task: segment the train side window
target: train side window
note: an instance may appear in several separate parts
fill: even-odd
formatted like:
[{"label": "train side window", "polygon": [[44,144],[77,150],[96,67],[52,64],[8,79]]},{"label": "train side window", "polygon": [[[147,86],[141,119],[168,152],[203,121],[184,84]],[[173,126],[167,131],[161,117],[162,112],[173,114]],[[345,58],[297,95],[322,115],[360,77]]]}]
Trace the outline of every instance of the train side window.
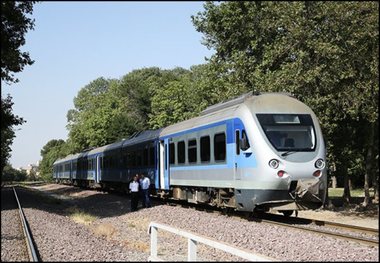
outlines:
[{"label": "train side window", "polygon": [[147,166],[148,164],[148,147],[147,145],[144,149],[143,162],[143,166]]},{"label": "train side window", "polygon": [[153,166],[154,166],[155,161],[154,154],[154,149],[155,149],[153,145],[151,145],[149,149],[149,155],[150,165]]},{"label": "train side window", "polygon": [[214,153],[215,161],[225,161],[226,157],[226,138],[225,133],[214,134]]},{"label": "train side window", "polygon": [[185,143],[184,141],[180,141],[179,143],[178,141],[177,148],[177,155],[178,163],[182,163],[181,164],[185,163]]},{"label": "train side window", "polygon": [[210,160],[210,136],[204,136],[200,138],[200,146],[201,158],[201,162],[209,162]]},{"label": "train side window", "polygon": [[89,159],[88,162],[88,170],[92,170],[92,159]]},{"label": "train side window", "polygon": [[170,164],[174,164],[175,162],[175,145],[174,143],[170,143],[169,146],[169,162]]},{"label": "train side window", "polygon": [[235,131],[235,135],[236,151],[236,155],[239,155],[240,153],[240,131],[238,130]]},{"label": "train side window", "polygon": [[138,167],[142,166],[142,160],[143,154],[141,149],[138,149],[136,152],[137,156],[136,154],[137,159],[136,157],[137,162],[136,165]]},{"label": "train side window", "polygon": [[244,151],[250,148],[250,146],[248,138],[245,130],[242,130],[242,138],[241,149]]},{"label": "train side window", "polygon": [[190,139],[192,140],[188,140],[188,162],[191,163],[196,163],[197,161],[197,144],[196,139]]}]

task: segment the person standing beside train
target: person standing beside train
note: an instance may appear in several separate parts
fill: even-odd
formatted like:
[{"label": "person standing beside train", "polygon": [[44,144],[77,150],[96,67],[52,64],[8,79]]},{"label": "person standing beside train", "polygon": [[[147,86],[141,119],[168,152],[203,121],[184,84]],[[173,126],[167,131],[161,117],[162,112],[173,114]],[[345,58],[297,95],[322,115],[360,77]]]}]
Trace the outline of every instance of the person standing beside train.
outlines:
[{"label": "person standing beside train", "polygon": [[131,182],[130,181],[129,187],[131,194],[131,211],[137,211],[139,196],[139,186],[138,175],[136,174]]},{"label": "person standing beside train", "polygon": [[144,208],[147,207],[151,207],[151,204],[149,195],[150,183],[150,179],[147,177],[142,173],[141,175],[140,184],[142,191],[142,203]]}]

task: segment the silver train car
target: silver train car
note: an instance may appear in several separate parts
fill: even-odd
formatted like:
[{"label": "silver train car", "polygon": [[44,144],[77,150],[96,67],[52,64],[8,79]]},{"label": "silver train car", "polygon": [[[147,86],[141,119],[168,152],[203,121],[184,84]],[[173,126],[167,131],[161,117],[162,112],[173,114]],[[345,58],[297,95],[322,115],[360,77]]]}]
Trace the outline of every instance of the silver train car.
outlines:
[{"label": "silver train car", "polygon": [[[326,151],[323,137],[317,118],[310,108],[290,95],[278,93],[268,93],[256,95],[249,93],[235,99],[209,107],[197,117],[175,124],[154,132],[154,136],[149,136],[149,143],[152,147],[149,176],[152,182],[153,192],[158,196],[177,199],[195,203],[204,203],[220,207],[230,208],[241,211],[259,211],[278,210],[289,216],[294,210],[315,209],[324,204],[327,188]],[[123,172],[131,168],[126,159],[115,171],[120,174],[120,183],[129,181],[133,175]],[[59,160],[57,164],[67,163],[70,157],[66,157],[63,161]],[[123,155],[123,147],[120,147],[120,158],[132,155]]]}]

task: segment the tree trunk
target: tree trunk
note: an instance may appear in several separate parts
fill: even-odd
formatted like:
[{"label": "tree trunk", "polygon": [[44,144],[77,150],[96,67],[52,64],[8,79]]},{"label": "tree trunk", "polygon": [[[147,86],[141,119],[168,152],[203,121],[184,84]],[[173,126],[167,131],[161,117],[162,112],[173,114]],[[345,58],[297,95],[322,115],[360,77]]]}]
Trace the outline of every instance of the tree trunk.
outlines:
[{"label": "tree trunk", "polygon": [[364,186],[364,196],[365,194],[364,200],[362,204],[365,208],[366,207],[371,203],[371,199],[369,189],[369,184],[373,169],[373,158],[374,138],[374,131],[375,127],[374,123],[370,123],[368,138],[366,150],[367,151],[365,160],[366,164],[365,165]]},{"label": "tree trunk", "polygon": [[334,190],[337,186],[337,180],[336,176],[333,176],[331,177],[332,181],[332,188],[334,188]]},{"label": "tree trunk", "polygon": [[344,177],[344,185],[343,200],[344,204],[350,204],[350,199],[351,199],[349,183],[349,177],[347,173],[347,172],[346,170]]},{"label": "tree trunk", "polygon": [[374,196],[374,203],[378,203],[377,204],[379,203],[379,198],[378,183],[378,174],[374,176],[373,180]]},{"label": "tree trunk", "polygon": [[326,190],[325,197],[324,208],[331,209],[335,208],[334,207],[334,206],[331,199],[329,198],[328,191],[328,186]]}]

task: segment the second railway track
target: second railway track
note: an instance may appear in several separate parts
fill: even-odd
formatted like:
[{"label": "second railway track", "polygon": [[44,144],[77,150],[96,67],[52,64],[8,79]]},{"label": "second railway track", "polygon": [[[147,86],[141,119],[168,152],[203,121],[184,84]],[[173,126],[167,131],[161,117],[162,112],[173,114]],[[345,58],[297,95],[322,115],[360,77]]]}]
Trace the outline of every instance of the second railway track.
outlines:
[{"label": "second railway track", "polygon": [[[252,214],[239,212],[230,211],[228,215],[244,218],[258,222],[261,222],[300,230],[346,240],[372,246],[378,246],[379,243],[378,238],[378,229],[345,224],[315,219],[295,217],[286,217],[286,216],[269,213],[263,213],[258,215],[252,216]],[[223,210],[215,208],[204,206],[199,207],[194,204],[184,202],[176,200],[165,200],[170,203],[188,207],[210,211],[217,211],[221,212]]]},{"label": "second railway track", "polygon": [[378,229],[363,227],[332,222],[314,219],[291,217],[286,218],[286,217],[274,214],[267,214],[258,219],[263,222],[274,224],[286,227],[291,227],[293,228],[316,233],[337,238],[344,239],[349,241],[358,242],[362,244],[373,246],[378,246],[379,243],[378,238]]}]

